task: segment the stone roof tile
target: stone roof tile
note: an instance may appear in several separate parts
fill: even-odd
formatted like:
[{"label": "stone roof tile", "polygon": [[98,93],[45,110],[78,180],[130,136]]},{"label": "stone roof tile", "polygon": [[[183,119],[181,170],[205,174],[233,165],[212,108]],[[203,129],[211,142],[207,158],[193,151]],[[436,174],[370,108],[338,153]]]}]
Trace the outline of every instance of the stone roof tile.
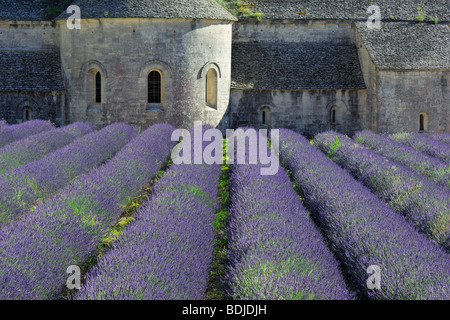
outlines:
[{"label": "stone roof tile", "polygon": [[366,88],[359,63],[357,52],[354,45],[346,43],[309,42],[304,43],[235,43],[232,47],[232,88],[237,89],[332,89],[359,89]]},{"label": "stone roof tile", "polygon": [[367,9],[372,5],[379,5],[382,19],[390,19],[391,15],[399,20],[406,20],[413,21],[418,14],[417,7],[421,6],[425,15],[428,16],[438,17],[440,21],[450,21],[450,5],[449,0],[431,0],[427,1],[419,0],[381,0],[377,1],[369,0],[270,0],[246,0],[252,3],[255,11],[264,13],[264,19],[322,19],[367,20],[369,16]]},{"label": "stone roof tile", "polygon": [[[199,19],[214,19],[236,21],[236,18],[214,0],[121,0],[76,0],[72,3],[79,6],[81,10],[81,14],[82,18],[129,18],[133,17],[138,18],[176,18]],[[64,12],[56,19],[64,19],[70,15]]]},{"label": "stone roof tile", "polygon": [[65,91],[61,73],[61,67],[59,51],[55,50],[8,50],[0,49],[0,91],[15,91],[19,90],[28,91]]},{"label": "stone roof tile", "polygon": [[375,29],[369,30],[365,23],[357,22],[356,25],[365,46],[378,69],[400,69],[404,70],[419,69],[450,69],[450,29],[448,25],[442,24],[437,25],[411,22],[402,22],[382,23],[379,30]]}]

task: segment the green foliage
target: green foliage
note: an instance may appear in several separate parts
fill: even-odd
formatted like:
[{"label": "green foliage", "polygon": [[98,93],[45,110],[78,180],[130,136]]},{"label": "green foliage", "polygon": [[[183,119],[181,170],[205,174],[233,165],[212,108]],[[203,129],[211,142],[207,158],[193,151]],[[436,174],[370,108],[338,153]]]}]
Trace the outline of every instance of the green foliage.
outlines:
[{"label": "green foliage", "polygon": [[254,0],[215,0],[232,14],[236,16],[239,16],[255,18],[260,22],[264,15],[263,13],[254,11]]},{"label": "green foliage", "polygon": [[428,17],[430,21],[436,24],[438,23],[438,17],[437,16],[435,17],[430,16]]},{"label": "green foliage", "polygon": [[226,138],[223,141],[223,159],[222,170],[219,185],[219,198],[221,202],[221,208],[216,213],[216,220],[214,224],[216,231],[215,245],[213,255],[213,260],[211,265],[207,291],[205,300],[225,300],[230,298],[223,291],[222,284],[222,280],[226,270],[227,252],[227,246],[228,242],[227,231],[228,218],[229,214],[227,209],[229,200],[229,170],[230,168],[226,160]]},{"label": "green foliage", "polygon": [[332,157],[334,153],[340,146],[340,141],[338,137],[336,135],[335,139],[334,143],[333,143],[329,152],[328,153],[328,157],[331,158],[332,158]]},{"label": "green foliage", "polygon": [[417,11],[418,11],[418,15],[416,17],[416,21],[419,22],[419,23],[424,21],[425,17],[425,15],[423,13],[421,6],[418,6]]}]

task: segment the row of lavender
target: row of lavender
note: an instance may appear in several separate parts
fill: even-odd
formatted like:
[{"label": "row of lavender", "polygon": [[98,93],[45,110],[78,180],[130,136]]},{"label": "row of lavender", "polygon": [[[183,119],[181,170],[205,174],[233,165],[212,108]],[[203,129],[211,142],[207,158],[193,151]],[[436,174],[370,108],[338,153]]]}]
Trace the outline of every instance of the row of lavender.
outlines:
[{"label": "row of lavender", "polygon": [[445,162],[446,163],[450,163],[450,151],[449,144],[445,142],[441,141],[441,139],[445,139],[446,135],[441,134],[437,134],[430,136],[424,134],[418,133],[399,133],[397,134],[393,134],[389,136],[392,139],[399,142],[412,147],[433,157],[435,157]]},{"label": "row of lavender", "polygon": [[436,133],[432,135],[432,138],[442,142],[446,143],[450,145],[450,133]]},{"label": "row of lavender", "polygon": [[450,212],[450,190],[445,186],[437,185],[432,181],[421,175],[415,173],[408,168],[402,165],[389,160],[373,151],[361,145],[344,135],[334,132],[326,132],[316,135],[314,141],[315,145],[323,151],[331,156],[334,161],[346,169],[366,186],[387,203],[396,211],[404,215],[421,231],[433,239],[445,249],[450,251],[450,226],[449,222]]},{"label": "row of lavender", "polygon": [[231,166],[230,185],[230,213],[228,258],[230,265],[226,277],[228,281],[229,293],[234,299],[266,299],[270,300],[287,299],[352,299],[353,295],[349,293],[336,261],[326,246],[321,234],[312,221],[295,191],[289,178],[282,168],[274,175],[261,175],[261,165],[236,164]]},{"label": "row of lavender", "polygon": [[[280,129],[281,141],[280,158],[285,167],[292,172],[293,178],[300,189],[307,205],[314,210],[313,214],[326,237],[334,254],[344,267],[344,273],[354,288],[361,296],[373,299],[450,299],[450,255],[419,232],[402,216],[394,211],[347,172],[331,161],[319,150],[311,145],[308,140],[295,132]],[[381,272],[381,289],[369,289],[367,285],[368,275],[367,271],[370,266],[377,266]]]},{"label": "row of lavender", "polygon": [[421,152],[411,147],[390,139],[386,136],[365,130],[356,133],[353,139],[357,142],[369,148],[379,154],[393,161],[406,166],[415,172],[424,175],[439,184],[447,186],[450,188],[450,168],[445,162]]},{"label": "row of lavender", "polygon": [[4,124],[0,127],[0,148],[8,144],[35,134],[54,129],[55,127],[51,122],[42,120],[34,120],[32,121],[28,121],[21,124],[14,125],[10,125]]},{"label": "row of lavender", "polygon": [[136,135],[135,129],[130,125],[122,123],[116,123],[94,132],[87,134],[64,147],[56,150],[37,160],[5,172],[0,178],[0,225],[5,224],[27,213],[36,205],[37,201],[41,202],[55,193],[66,185],[76,177],[89,171],[107,160],[120,149]]},{"label": "row of lavender", "polygon": [[93,130],[92,126],[84,123],[77,123],[79,122],[58,129],[54,129],[30,136],[12,143],[0,148],[0,174],[4,174],[8,170],[42,158],[43,156],[67,145],[75,140],[75,139],[92,132]]},{"label": "row of lavender", "polygon": [[[221,170],[220,165],[172,164],[167,172],[155,185],[150,198],[139,210],[135,217],[135,221],[124,229],[123,233],[110,251],[98,261],[97,265],[88,273],[86,283],[74,298],[83,300],[88,299],[193,299],[197,300],[204,298],[208,279],[209,269],[213,254],[215,229],[214,227],[215,213],[219,205],[217,188]],[[204,126],[204,131],[210,127]]]},{"label": "row of lavender", "polygon": [[170,139],[173,128],[168,125],[154,125],[127,144],[111,161],[89,173],[82,175],[56,195],[38,206],[35,211],[15,223],[4,226],[0,231],[0,251],[2,255],[0,262],[0,299],[49,299],[58,297],[64,290],[67,278],[66,269],[72,265],[83,266],[96,249],[99,242],[108,233],[108,229],[117,219],[127,202],[138,194],[141,190],[162,167],[170,154],[173,143]]}]

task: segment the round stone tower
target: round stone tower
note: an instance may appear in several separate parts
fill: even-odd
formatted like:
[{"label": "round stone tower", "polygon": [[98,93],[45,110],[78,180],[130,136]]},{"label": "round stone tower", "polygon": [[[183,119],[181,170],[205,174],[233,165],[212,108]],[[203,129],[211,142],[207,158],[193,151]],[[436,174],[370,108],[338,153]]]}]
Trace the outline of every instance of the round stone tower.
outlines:
[{"label": "round stone tower", "polygon": [[60,37],[62,73],[66,90],[66,108],[69,121],[89,121],[98,128],[113,122],[122,121],[139,125],[143,128],[158,122],[168,122],[179,128],[190,128],[197,119],[217,127],[227,109],[230,95],[232,26],[236,18],[213,0],[80,0],[73,3],[75,9],[79,8],[81,16],[79,27],[70,19],[76,18],[76,11],[65,12],[56,19]]}]

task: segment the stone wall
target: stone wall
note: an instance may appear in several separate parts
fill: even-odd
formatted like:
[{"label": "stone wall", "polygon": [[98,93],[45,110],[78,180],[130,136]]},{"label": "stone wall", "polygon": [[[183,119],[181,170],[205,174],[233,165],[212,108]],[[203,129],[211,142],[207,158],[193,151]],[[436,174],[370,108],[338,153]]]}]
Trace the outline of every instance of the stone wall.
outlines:
[{"label": "stone wall", "polygon": [[[231,23],[214,20],[161,19],[134,18],[82,19],[81,30],[69,30],[65,25],[65,21],[59,21],[63,76],[67,90],[67,102],[71,121],[91,121],[97,128],[118,121],[123,121],[145,127],[158,122],[168,122],[178,127],[192,127],[194,120],[202,120],[215,126],[219,123],[228,105],[231,67]],[[164,96],[162,105],[147,105],[147,75],[153,68],[163,72]],[[206,106],[206,85],[205,74],[209,68],[215,68],[218,74],[218,97],[217,110]],[[102,75],[102,104],[97,104],[92,102],[88,81],[88,74],[91,69],[100,71]]]},{"label": "stone wall", "polygon": [[[223,131],[228,127],[235,128],[242,126],[252,126],[256,128],[267,128],[262,123],[261,109],[268,106],[271,111],[271,128],[288,128],[304,134],[311,135],[331,129],[348,134],[352,134],[356,131],[362,129],[365,110],[366,89],[356,90],[294,90],[290,91],[280,90],[240,90],[232,89],[229,109],[220,126]],[[330,109],[337,105],[336,124],[330,124]]]},{"label": "stone wall", "polygon": [[419,131],[419,114],[424,111],[428,116],[428,131],[433,132],[450,132],[450,91],[449,87],[450,79],[450,71],[378,71],[377,84],[378,118],[379,125],[378,130],[382,132],[394,133],[403,130],[410,132],[415,132]]},{"label": "stone wall", "polygon": [[0,94],[0,115],[0,119],[4,119],[10,124],[22,123],[23,119],[23,109],[26,107],[30,107],[32,111],[32,119],[38,119],[49,120],[60,126],[64,124],[64,107],[65,97],[63,92],[6,92],[2,91]]},{"label": "stone wall", "polygon": [[242,20],[233,24],[233,42],[250,42],[254,41],[267,42],[316,42],[320,41],[329,42],[338,42],[351,40],[354,36],[351,23],[347,21],[321,21],[267,20],[258,21],[254,19],[249,20]]},{"label": "stone wall", "polygon": [[58,40],[57,31],[52,22],[46,21],[0,21],[0,48],[18,48],[37,49],[58,47]]}]

